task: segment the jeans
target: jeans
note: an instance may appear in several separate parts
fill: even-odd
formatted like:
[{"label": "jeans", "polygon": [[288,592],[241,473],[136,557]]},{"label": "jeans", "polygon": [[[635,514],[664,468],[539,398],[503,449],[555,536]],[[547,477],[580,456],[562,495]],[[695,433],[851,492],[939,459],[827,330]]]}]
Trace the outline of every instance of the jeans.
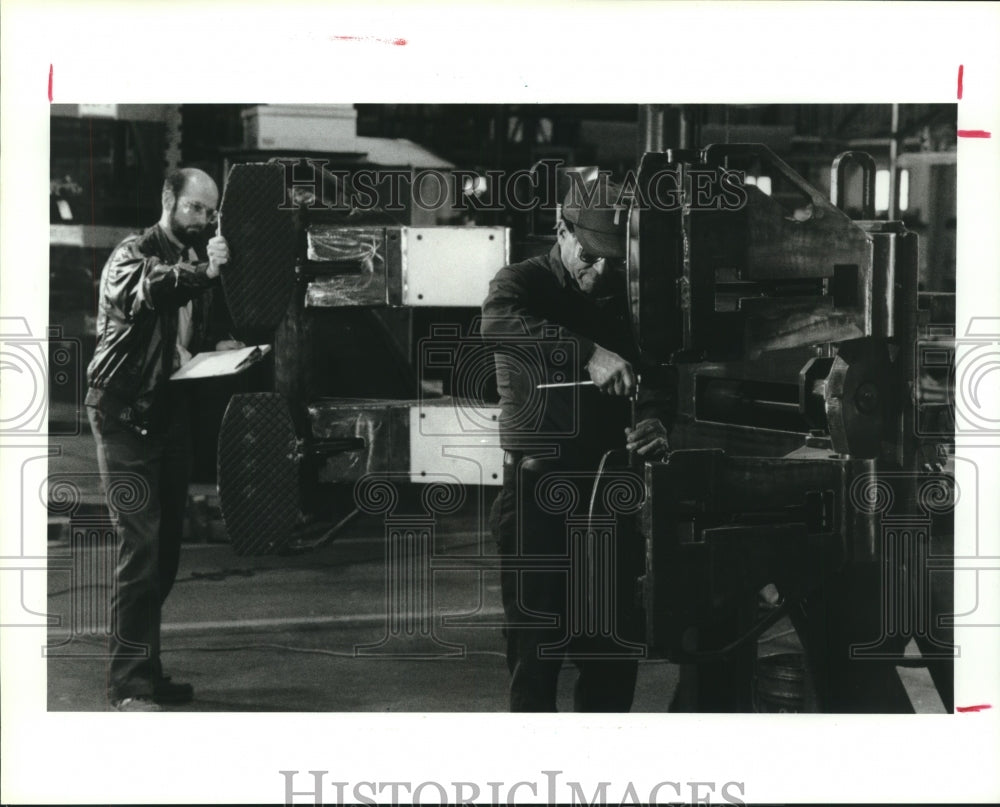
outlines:
[{"label": "jeans", "polygon": [[[618,518],[611,541],[603,545],[614,557],[597,560],[591,546],[590,574],[582,572],[587,545],[582,537],[593,475],[558,474],[575,492],[576,507],[570,512],[554,513],[539,505],[534,487],[545,478],[506,465],[503,485],[491,511],[490,524],[501,558],[501,588],[505,620],[506,657],[511,676],[510,711],[556,711],[558,678],[564,659],[571,659],[579,670],[574,690],[574,709],[591,712],[628,712],[632,705],[639,659],[643,654],[641,612],[636,599],[636,579],[642,567],[643,550],[627,516]],[[595,587],[595,576],[613,584]]]},{"label": "jeans", "polygon": [[191,464],[191,449],[187,407],[174,402],[164,433],[140,436],[124,425],[103,406],[86,408],[96,442],[99,468],[112,516],[116,519],[118,544],[114,586],[111,596],[112,629],[109,644],[110,664],[107,695],[113,701],[129,697],[152,697],[155,682],[163,676],[160,657],[161,608],[176,579]]}]

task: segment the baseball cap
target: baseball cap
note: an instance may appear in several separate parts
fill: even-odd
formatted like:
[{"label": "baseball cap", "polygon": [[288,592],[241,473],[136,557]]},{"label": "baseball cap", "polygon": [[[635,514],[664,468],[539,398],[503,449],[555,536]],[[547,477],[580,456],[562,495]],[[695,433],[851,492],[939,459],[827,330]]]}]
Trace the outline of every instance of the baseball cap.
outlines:
[{"label": "baseball cap", "polygon": [[623,258],[626,254],[627,205],[616,204],[623,190],[620,184],[598,178],[584,183],[582,187],[578,184],[572,183],[562,206],[562,217],[572,224],[577,238],[584,250],[601,258]]}]

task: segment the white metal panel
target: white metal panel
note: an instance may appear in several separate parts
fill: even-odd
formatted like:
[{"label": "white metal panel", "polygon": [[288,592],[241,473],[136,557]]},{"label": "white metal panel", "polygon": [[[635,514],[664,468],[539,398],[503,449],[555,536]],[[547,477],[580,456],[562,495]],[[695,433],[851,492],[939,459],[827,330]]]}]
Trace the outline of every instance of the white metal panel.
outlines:
[{"label": "white metal panel", "polygon": [[509,229],[502,227],[449,227],[407,227],[402,230],[402,303],[408,306],[479,307],[485,300],[490,282],[500,268],[509,262]]},{"label": "white metal panel", "polygon": [[417,406],[410,408],[410,475],[413,482],[440,482],[440,474],[447,474],[456,478],[460,483],[472,485],[499,485],[502,481],[503,452],[499,444],[499,433],[495,428],[485,424],[494,424],[499,416],[499,408],[493,407]]}]

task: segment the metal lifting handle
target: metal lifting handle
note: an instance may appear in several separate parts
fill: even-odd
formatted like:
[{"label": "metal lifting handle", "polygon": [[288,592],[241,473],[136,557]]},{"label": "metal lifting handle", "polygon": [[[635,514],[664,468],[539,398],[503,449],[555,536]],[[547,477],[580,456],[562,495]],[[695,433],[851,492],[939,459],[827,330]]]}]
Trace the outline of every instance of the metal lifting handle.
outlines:
[{"label": "metal lifting handle", "polygon": [[843,211],[845,207],[845,176],[847,163],[853,162],[862,169],[862,215],[865,220],[873,220],[875,216],[875,187],[876,165],[874,160],[868,153],[859,151],[845,151],[838,155],[833,161],[831,169],[831,200],[836,207]]}]

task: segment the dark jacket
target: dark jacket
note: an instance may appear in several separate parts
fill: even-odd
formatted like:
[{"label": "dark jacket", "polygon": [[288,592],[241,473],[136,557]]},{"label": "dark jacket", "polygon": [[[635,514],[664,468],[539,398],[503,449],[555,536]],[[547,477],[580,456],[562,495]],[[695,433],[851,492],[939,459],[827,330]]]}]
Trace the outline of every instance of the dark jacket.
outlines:
[{"label": "dark jacket", "polygon": [[589,464],[607,450],[624,448],[624,430],[631,422],[630,402],[625,398],[607,395],[590,386],[537,390],[537,384],[590,380],[586,367],[597,345],[620,354],[642,374],[636,420],[658,416],[668,428],[673,417],[675,394],[670,375],[641,366],[629,323],[623,277],[613,297],[595,297],[582,293],[562,264],[557,244],[548,254],[503,267],[492,280],[483,308],[482,334],[494,347],[501,412],[499,425],[502,445],[507,450],[536,451],[544,447],[556,447],[562,455]]},{"label": "dark jacket", "polygon": [[115,248],[102,270],[98,305],[96,350],[87,370],[88,386],[87,405],[124,412],[123,419],[141,426],[154,425],[158,413],[156,404],[163,396],[173,365],[179,308],[193,300],[191,352],[195,353],[225,336],[216,329],[210,334],[211,289],[219,284],[206,276],[204,263],[193,266],[181,258],[186,249],[175,244],[158,224],[141,233],[127,238]]}]

